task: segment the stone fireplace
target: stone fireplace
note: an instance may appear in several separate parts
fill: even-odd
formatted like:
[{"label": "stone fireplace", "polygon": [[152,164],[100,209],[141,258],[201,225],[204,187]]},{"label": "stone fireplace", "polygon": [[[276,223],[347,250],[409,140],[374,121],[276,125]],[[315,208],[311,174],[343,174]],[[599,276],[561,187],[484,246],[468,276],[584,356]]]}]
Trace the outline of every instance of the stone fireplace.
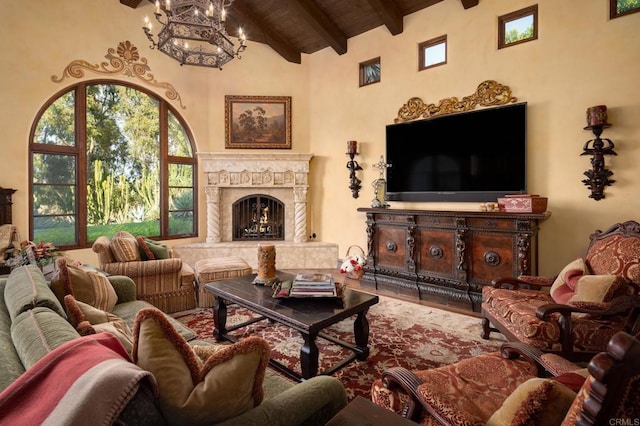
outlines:
[{"label": "stone fireplace", "polygon": [[[247,153],[225,152],[197,153],[204,178],[201,186],[205,191],[207,226],[205,243],[174,246],[177,252],[189,265],[202,258],[226,256],[240,256],[255,269],[257,265],[257,248],[260,243],[267,243],[276,245],[276,266],[280,269],[305,268],[337,268],[338,244],[309,241],[307,230],[307,208],[309,163],[314,154],[288,153],[271,151],[263,153]],[[239,229],[234,223],[234,207],[245,200],[274,199],[281,205],[282,235],[265,240],[261,238],[235,238]],[[265,213],[261,210],[255,220],[260,235],[260,215]],[[272,219],[269,211],[263,221]]]}]

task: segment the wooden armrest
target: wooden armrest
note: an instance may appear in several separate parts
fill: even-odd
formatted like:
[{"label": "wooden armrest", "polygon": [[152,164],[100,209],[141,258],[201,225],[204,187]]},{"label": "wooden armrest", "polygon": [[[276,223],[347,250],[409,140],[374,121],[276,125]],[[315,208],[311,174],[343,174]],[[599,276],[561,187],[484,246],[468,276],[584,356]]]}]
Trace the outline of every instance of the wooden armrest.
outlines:
[{"label": "wooden armrest", "polygon": [[558,355],[546,353],[535,347],[521,342],[507,342],[501,345],[500,352],[503,357],[509,359],[515,359],[519,357],[528,359],[536,363],[538,367],[538,377],[552,376],[556,376],[565,372],[572,371],[580,369],[581,367],[569,361]]},{"label": "wooden armrest", "polygon": [[503,277],[492,281],[491,285],[495,288],[507,288],[516,290],[522,287],[520,285],[527,285],[535,289],[539,289],[542,287],[550,287],[556,278],[522,275],[518,277]]},{"label": "wooden armrest", "polygon": [[411,419],[417,414],[415,409],[419,399],[417,395],[417,388],[423,382],[415,374],[403,367],[392,367],[382,372],[382,379],[383,385],[390,390],[394,386],[398,386],[404,390],[410,397],[410,399],[402,410],[402,416]]}]

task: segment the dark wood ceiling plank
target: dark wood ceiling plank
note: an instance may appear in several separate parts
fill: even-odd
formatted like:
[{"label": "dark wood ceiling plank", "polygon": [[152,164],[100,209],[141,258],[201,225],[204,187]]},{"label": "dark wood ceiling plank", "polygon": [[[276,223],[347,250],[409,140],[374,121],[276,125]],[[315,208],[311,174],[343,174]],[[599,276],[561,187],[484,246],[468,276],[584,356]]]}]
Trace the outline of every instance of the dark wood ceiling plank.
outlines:
[{"label": "dark wood ceiling plank", "polygon": [[291,9],[296,10],[310,27],[325,39],[334,50],[340,55],[347,52],[347,38],[343,33],[323,11],[317,5],[313,0],[288,0],[286,3]]},{"label": "dark wood ceiling plank", "polygon": [[469,9],[469,8],[477,6],[479,4],[479,0],[461,0],[462,6],[463,4],[464,9]]},{"label": "dark wood ceiling plank", "polygon": [[[264,37],[264,42],[289,62],[301,64],[301,52],[291,45],[285,39],[274,32],[268,27],[262,24],[260,20],[245,6],[240,2],[234,2],[230,9],[230,14],[237,18],[237,22],[247,26],[245,28],[250,28],[260,31]],[[251,34],[247,32],[247,38],[251,41]]]},{"label": "dark wood ceiling plank", "polygon": [[143,0],[120,0],[120,3],[124,5],[128,6],[135,9],[142,1]]},{"label": "dark wood ceiling plank", "polygon": [[367,0],[370,5],[376,12],[392,35],[396,35],[403,32],[403,15],[395,3],[387,0]]}]

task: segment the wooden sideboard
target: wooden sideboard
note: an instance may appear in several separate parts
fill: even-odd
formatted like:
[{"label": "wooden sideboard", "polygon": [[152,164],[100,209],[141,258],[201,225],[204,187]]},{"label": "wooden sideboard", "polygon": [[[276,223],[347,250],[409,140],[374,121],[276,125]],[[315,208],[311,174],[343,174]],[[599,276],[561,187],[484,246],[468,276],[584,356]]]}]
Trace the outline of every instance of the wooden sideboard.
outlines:
[{"label": "wooden sideboard", "polygon": [[357,210],[366,214],[367,236],[367,262],[361,284],[364,288],[372,287],[423,300],[476,312],[480,312],[482,287],[498,277],[537,274],[537,255],[539,223],[549,216],[549,212],[539,214],[471,211],[445,211],[361,208]]}]

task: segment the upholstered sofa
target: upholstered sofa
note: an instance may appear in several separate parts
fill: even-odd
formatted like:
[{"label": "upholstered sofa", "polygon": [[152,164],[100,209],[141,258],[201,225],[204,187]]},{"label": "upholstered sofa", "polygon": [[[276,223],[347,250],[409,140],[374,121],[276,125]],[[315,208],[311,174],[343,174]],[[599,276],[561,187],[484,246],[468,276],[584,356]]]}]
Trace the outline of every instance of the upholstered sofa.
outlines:
[{"label": "upholstered sofa", "polygon": [[172,313],[192,309],[196,306],[196,297],[194,287],[195,274],[192,268],[179,257],[175,257],[173,251],[147,238],[139,236],[135,237],[126,231],[119,231],[110,238],[106,236],[98,237],[91,248],[98,256],[98,267],[104,272],[114,275],[124,275],[130,277],[136,285],[136,297],[153,305],[166,313]]},{"label": "upholstered sofa", "polygon": [[[41,395],[30,394],[28,387],[16,390],[13,382],[30,383],[38,387],[39,380],[29,380],[38,376],[38,368],[55,352],[88,338],[112,345],[115,338],[109,333],[99,333],[82,337],[71,324],[70,317],[54,291],[38,268],[30,265],[14,269],[7,278],[0,279],[0,393],[0,418],[24,409],[24,403],[14,407],[10,401],[20,398],[36,401],[29,408],[52,399],[56,387],[50,387]],[[232,418],[226,420],[220,424],[271,425],[324,424],[346,404],[346,396],[343,386],[337,379],[326,376],[318,376],[296,385],[267,368],[263,380],[264,398],[260,404]],[[142,310],[158,312],[175,331],[192,347],[220,346],[197,340],[195,334],[172,317],[165,315],[145,301],[137,300],[135,285],[129,277],[111,275],[108,279],[117,296],[117,301],[110,313],[125,320],[133,328],[135,316]],[[155,381],[147,372],[139,373],[140,378],[134,393],[127,398],[125,406],[111,409],[114,420],[130,425],[139,424],[159,425],[167,423],[159,404],[159,398],[153,385]],[[93,370],[89,370],[80,381],[74,383],[74,398],[66,410],[81,409],[78,399],[88,401],[101,397],[98,389],[87,384],[97,379],[91,377]],[[64,365],[65,358],[61,356],[55,359],[54,367],[74,371],[75,365]],[[133,369],[141,370],[129,358],[120,370]],[[31,423],[28,418],[20,417],[23,424]],[[116,342],[121,350],[125,347]],[[24,416],[24,410],[19,415]]]}]

